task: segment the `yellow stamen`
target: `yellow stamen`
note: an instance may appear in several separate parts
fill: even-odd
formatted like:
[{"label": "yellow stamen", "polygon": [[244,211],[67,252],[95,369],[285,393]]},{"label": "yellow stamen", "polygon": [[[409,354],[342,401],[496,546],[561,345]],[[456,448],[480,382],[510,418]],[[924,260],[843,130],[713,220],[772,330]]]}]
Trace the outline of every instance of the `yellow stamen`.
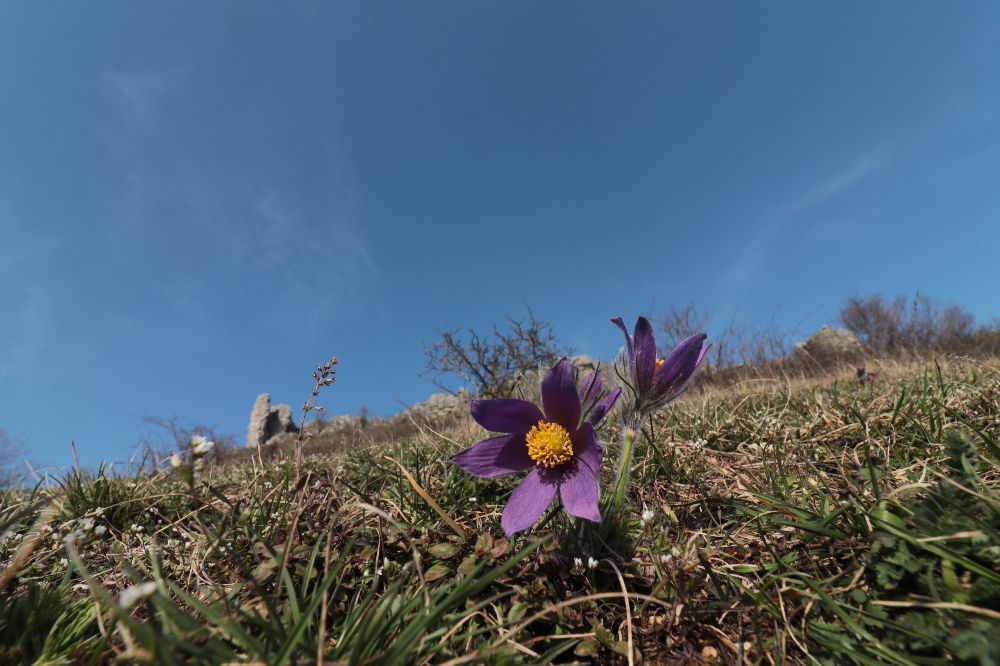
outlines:
[{"label": "yellow stamen", "polygon": [[569,432],[559,424],[551,422],[539,421],[526,435],[529,457],[538,465],[546,467],[554,467],[569,461],[573,455],[573,450]]},{"label": "yellow stamen", "polygon": [[654,375],[659,372],[661,368],[665,361],[665,359],[657,359],[655,363]]}]

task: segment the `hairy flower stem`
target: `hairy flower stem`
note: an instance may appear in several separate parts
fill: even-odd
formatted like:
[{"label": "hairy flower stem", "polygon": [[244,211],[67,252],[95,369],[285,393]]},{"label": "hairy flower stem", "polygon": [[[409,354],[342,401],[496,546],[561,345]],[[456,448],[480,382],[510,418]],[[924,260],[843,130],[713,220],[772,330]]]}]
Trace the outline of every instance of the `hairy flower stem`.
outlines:
[{"label": "hairy flower stem", "polygon": [[619,515],[624,504],[629,478],[631,474],[634,446],[638,433],[634,427],[626,426],[623,432],[623,443],[619,465],[617,480],[611,503],[612,515]]}]

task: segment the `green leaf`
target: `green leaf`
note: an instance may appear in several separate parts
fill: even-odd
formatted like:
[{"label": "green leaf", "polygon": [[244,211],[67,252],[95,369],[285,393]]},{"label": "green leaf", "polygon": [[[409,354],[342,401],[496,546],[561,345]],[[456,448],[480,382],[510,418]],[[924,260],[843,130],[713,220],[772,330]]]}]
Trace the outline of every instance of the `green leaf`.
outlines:
[{"label": "green leaf", "polygon": [[434,545],[429,548],[428,551],[433,556],[443,559],[448,559],[453,557],[459,553],[461,549],[458,545],[451,543],[443,542]]},{"label": "green leaf", "polygon": [[431,582],[447,576],[451,574],[451,569],[443,563],[437,563],[428,569],[425,573],[424,577],[427,582]]}]

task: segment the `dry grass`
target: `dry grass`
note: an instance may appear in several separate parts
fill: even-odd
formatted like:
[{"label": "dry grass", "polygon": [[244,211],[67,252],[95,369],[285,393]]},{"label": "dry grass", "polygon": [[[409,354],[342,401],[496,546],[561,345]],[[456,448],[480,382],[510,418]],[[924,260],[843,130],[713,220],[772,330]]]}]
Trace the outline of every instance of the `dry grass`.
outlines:
[{"label": "dry grass", "polygon": [[[1,662],[30,663],[43,654],[53,663],[226,663],[234,661],[385,664],[590,662],[635,663],[987,662],[998,658],[988,636],[1000,628],[1000,450],[1000,363],[952,359],[942,365],[883,363],[874,384],[858,386],[851,366],[818,380],[804,375],[749,379],[692,393],[645,427],[628,514],[595,527],[554,512],[530,533],[507,540],[499,529],[499,514],[517,479],[476,480],[449,463],[446,457],[484,436],[470,418],[428,424],[403,418],[304,442],[301,474],[296,476],[292,449],[253,462],[239,453],[218,461],[190,489],[174,471],[130,478],[75,473],[58,488],[6,494],[0,507],[5,535],[0,560],[10,562],[46,504],[55,506],[49,534],[20,562],[0,616]],[[157,592],[128,611],[115,605],[120,590],[141,580],[156,580]],[[606,426],[607,462],[614,461],[618,433]],[[65,534],[76,534],[76,547],[63,545]],[[655,514],[645,525],[638,518],[645,508]]]}]

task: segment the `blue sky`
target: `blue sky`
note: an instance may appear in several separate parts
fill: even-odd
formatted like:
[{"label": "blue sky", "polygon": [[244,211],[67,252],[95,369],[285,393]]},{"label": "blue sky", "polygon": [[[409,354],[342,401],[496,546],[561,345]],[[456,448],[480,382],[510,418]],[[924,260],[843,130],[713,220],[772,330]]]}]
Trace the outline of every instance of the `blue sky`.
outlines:
[{"label": "blue sky", "polygon": [[336,353],[342,359],[337,383],[319,400],[333,413],[355,412],[362,403],[379,415],[427,397],[422,347],[444,326],[486,327],[529,306],[583,354],[610,357],[621,342],[609,319],[685,304],[807,330],[833,319],[843,297],[860,293],[921,293],[963,304],[984,321],[1000,313],[994,287],[1000,240],[1000,4],[993,2],[688,3],[504,2],[365,2],[0,3],[0,366],[0,426],[25,441],[36,464],[66,465],[72,439],[84,464],[125,459],[143,431],[142,415],[176,416],[243,436],[252,401],[262,390],[297,407],[308,395],[312,365]]}]

